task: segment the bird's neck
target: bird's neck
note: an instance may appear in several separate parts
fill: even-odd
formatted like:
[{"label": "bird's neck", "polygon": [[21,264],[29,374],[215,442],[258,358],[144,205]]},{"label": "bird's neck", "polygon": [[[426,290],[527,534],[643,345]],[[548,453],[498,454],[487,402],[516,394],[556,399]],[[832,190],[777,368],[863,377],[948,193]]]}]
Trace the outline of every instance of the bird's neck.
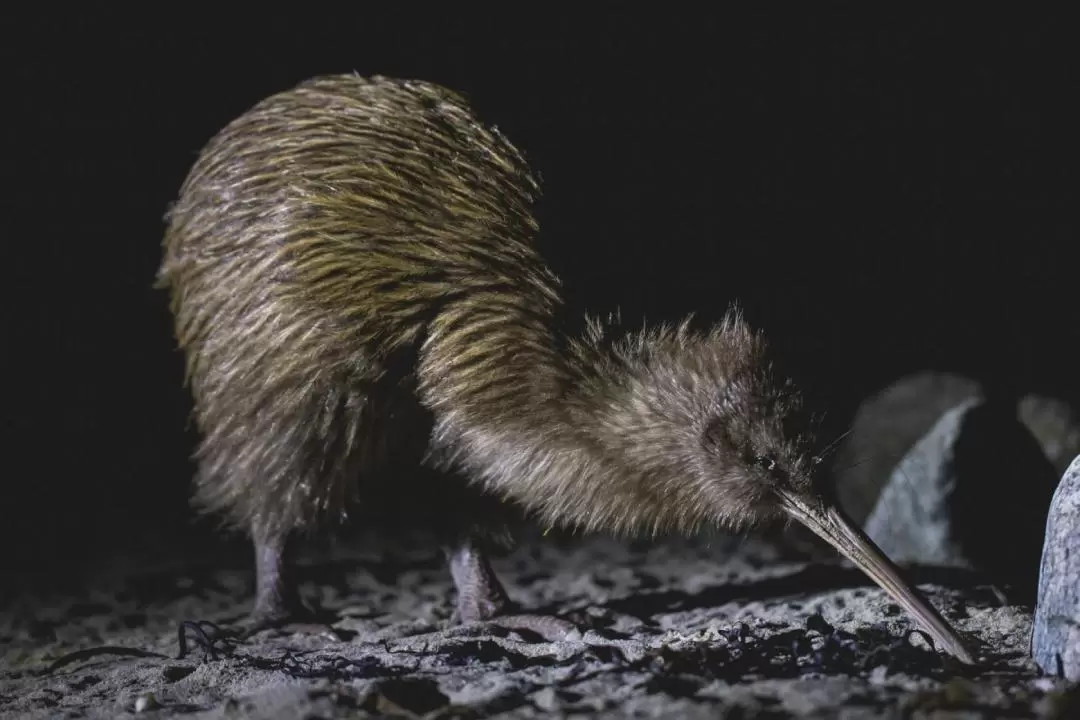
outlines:
[{"label": "bird's neck", "polygon": [[466,302],[446,306],[430,326],[421,351],[418,369],[418,388],[422,401],[437,419],[432,445],[443,458],[440,462],[461,465],[486,477],[503,463],[496,459],[512,447],[519,453],[532,451],[534,436],[565,430],[562,421],[562,396],[574,382],[554,328],[555,307],[528,307],[538,300],[524,295],[472,293]]},{"label": "bird's neck", "polygon": [[[488,491],[520,504],[550,525],[568,525],[623,534],[639,531],[692,530],[702,519],[689,512],[697,503],[671,496],[680,489],[663,478],[664,470],[636,460],[629,448],[640,447],[650,419],[621,366],[625,364],[601,338],[601,325],[593,324],[583,339],[566,340],[553,329],[549,314],[536,307],[532,315],[503,296],[486,305],[473,302],[459,311],[445,311],[434,325],[424,345],[419,371],[421,397],[435,417],[431,456],[435,465],[459,471]],[[666,440],[659,431],[652,438],[653,457],[668,457],[654,443]]]}]

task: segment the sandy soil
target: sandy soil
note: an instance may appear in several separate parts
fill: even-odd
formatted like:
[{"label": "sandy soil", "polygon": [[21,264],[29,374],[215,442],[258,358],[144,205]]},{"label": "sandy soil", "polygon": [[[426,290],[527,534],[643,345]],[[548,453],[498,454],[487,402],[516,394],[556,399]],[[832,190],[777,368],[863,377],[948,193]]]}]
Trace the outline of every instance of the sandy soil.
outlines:
[{"label": "sandy soil", "polygon": [[[402,553],[390,559],[370,552],[303,557],[298,572],[304,596],[334,614],[342,642],[316,636],[265,632],[240,645],[217,642],[212,658],[193,638],[187,656],[178,660],[178,625],[186,619],[228,623],[248,610],[252,579],[243,547],[155,567],[115,572],[80,592],[21,595],[8,602],[0,615],[0,717],[123,717],[272,718],[405,717],[413,718],[568,717],[1076,717],[1076,689],[1039,675],[1026,653],[1030,630],[1030,609],[1003,604],[991,589],[961,571],[921,570],[915,578],[949,619],[982,644],[983,666],[971,669],[928,651],[904,613],[862,575],[838,561],[795,562],[761,541],[714,537],[697,541],[634,546],[605,540],[532,539],[495,565],[514,598],[529,608],[560,614],[588,628],[580,640],[550,643],[488,627],[443,629],[452,607],[449,578],[440,556],[430,552]],[[97,646],[128,649],[129,654],[66,654]]]}]

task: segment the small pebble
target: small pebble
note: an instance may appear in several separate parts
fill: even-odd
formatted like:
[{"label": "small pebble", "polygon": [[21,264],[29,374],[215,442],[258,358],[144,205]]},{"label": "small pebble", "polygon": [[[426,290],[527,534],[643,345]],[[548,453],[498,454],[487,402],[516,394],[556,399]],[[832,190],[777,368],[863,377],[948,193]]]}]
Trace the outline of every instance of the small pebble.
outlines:
[{"label": "small pebble", "polygon": [[557,710],[560,704],[554,687],[547,687],[533,694],[532,699],[537,708],[544,712],[553,712]]},{"label": "small pebble", "polygon": [[137,696],[134,703],[134,710],[138,713],[145,712],[157,708],[158,704],[154,695],[150,692],[145,692]]}]

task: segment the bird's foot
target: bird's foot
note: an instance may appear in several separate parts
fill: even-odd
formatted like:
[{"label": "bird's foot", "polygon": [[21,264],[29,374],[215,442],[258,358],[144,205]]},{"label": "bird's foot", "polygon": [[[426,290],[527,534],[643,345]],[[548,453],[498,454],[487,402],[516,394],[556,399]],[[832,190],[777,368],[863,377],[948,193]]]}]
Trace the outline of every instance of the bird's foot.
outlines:
[{"label": "bird's foot", "polygon": [[451,625],[487,625],[513,631],[528,631],[550,642],[580,638],[584,632],[572,623],[553,616],[519,613],[495,574],[485,553],[473,543],[466,541],[447,551],[450,569],[458,595],[456,609],[451,618]]},{"label": "bird's foot", "polygon": [[574,624],[554,616],[517,612],[518,607],[501,592],[501,586],[497,592],[478,593],[473,585],[473,592],[468,592],[461,596],[450,621],[451,625],[464,626],[485,626],[496,627],[511,631],[528,631],[550,642],[579,639],[584,632]]},{"label": "bird's foot", "polygon": [[570,622],[551,615],[547,615],[524,613],[516,613],[496,616],[487,619],[477,620],[461,624],[478,624],[516,632],[523,631],[535,634],[549,642],[570,641],[580,639],[583,635],[582,629]]}]

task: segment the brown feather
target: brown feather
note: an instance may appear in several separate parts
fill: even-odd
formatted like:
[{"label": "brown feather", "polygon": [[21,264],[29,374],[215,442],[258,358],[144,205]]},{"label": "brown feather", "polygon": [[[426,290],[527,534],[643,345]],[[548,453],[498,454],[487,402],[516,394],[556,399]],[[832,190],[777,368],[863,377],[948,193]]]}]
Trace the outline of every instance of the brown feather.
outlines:
[{"label": "brown feather", "polygon": [[800,410],[797,393],[772,377],[764,341],[735,310],[710,331],[693,331],[689,323],[628,333],[593,318],[576,338],[561,323],[560,283],[536,251],[533,206],[541,191],[522,154],[497,131],[479,122],[464,97],[430,83],[341,75],[316,78],[261,101],[218,133],[200,154],[169,214],[159,284],[168,289],[202,438],[197,453],[196,501],[246,529],[282,532],[341,517],[354,490],[405,447],[418,445],[426,467],[463,475],[479,489],[521,505],[548,523],[615,532],[693,531],[706,522],[739,527],[777,514],[769,484],[776,474],[752,471],[754,458],[766,453],[784,466],[793,482],[809,483],[807,444],[799,425],[784,424]]}]

